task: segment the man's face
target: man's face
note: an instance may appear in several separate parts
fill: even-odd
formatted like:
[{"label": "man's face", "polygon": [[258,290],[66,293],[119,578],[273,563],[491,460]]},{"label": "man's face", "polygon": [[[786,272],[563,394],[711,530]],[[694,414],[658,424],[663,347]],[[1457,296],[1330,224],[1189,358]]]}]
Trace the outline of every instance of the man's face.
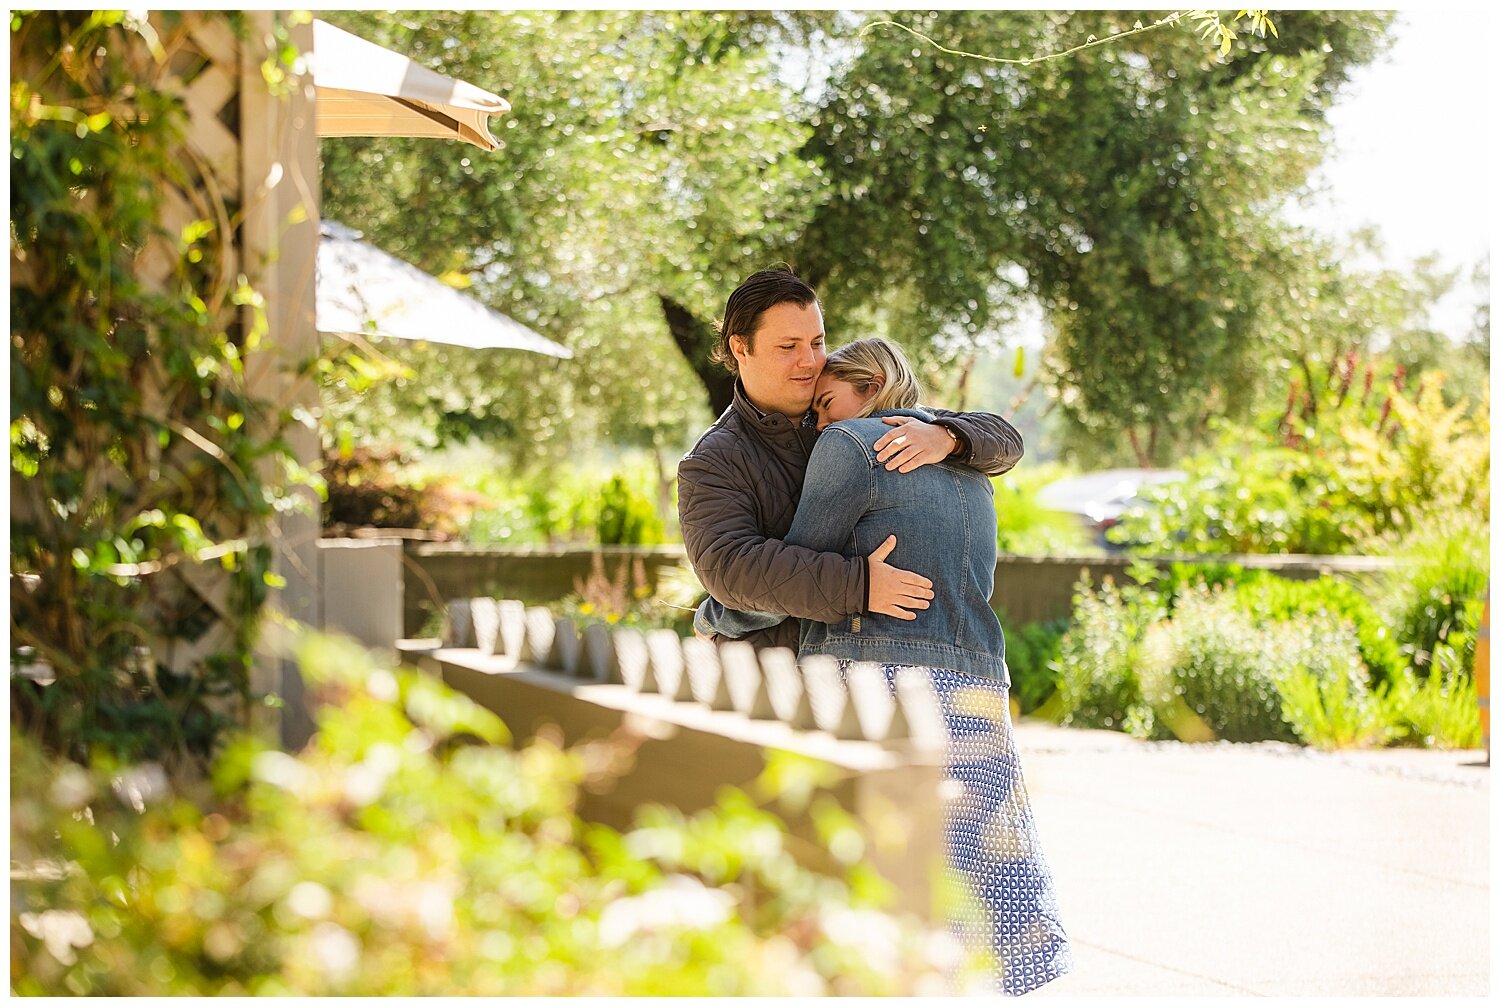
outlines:
[{"label": "man's face", "polygon": [[753,350],[741,336],[731,336],[730,347],[738,363],[740,378],[750,399],[764,411],[782,413],[792,419],[800,418],[811,405],[815,384],[826,359],[823,324],[820,308],[815,302],[805,306],[785,301],[762,312],[759,327],[753,337]]}]

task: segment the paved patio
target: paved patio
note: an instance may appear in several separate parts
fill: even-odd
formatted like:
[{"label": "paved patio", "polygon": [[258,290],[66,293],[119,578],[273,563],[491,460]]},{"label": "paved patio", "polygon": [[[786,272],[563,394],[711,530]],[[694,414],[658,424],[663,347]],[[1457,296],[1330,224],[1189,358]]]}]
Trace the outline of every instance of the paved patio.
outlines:
[{"label": "paved patio", "polygon": [[1490,982],[1490,771],[1481,752],[1384,751],[1326,754],[1272,742],[1258,745],[1143,743],[1113,732],[1076,730],[1025,721],[1016,726],[1029,791],[1058,887],[1063,922],[1074,941],[1077,969],[1034,996],[1485,996]]}]

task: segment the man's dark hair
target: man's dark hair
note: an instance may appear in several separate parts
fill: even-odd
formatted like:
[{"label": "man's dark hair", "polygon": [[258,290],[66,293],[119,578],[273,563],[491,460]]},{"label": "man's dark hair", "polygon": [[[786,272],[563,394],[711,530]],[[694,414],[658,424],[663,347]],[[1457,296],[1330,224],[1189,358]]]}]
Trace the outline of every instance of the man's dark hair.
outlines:
[{"label": "man's dark hair", "polygon": [[803,306],[817,303],[817,296],[813,288],[798,276],[789,265],[783,265],[758,271],[749,276],[732,292],[727,301],[723,318],[714,323],[719,339],[711,354],[711,359],[721,364],[732,373],[738,373],[738,364],[729,346],[730,336],[740,335],[753,350],[753,339],[765,311],[779,304],[791,303]]}]

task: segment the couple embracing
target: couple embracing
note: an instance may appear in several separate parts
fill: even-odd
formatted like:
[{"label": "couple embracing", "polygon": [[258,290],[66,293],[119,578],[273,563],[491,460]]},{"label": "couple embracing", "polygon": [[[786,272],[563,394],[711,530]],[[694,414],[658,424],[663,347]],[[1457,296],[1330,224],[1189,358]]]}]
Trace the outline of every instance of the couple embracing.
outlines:
[{"label": "couple embracing", "polygon": [[1022,458],[1022,438],[1006,420],[987,413],[955,413],[918,405],[919,385],[899,348],[881,339],[861,339],[827,354],[821,308],[812,288],[787,268],[752,274],[728,297],[714,357],[736,375],[733,403],[684,457],[678,469],[680,522],[688,557],[710,596],[695,613],[695,631],[705,639],[746,639],[758,648],[775,646],[838,658],[841,674],[855,661],[876,662],[893,690],[897,674],[927,676],[940,702],[949,735],[946,778],[962,789],[947,809],[946,854],[983,921],[960,932],[993,957],[996,992],[1021,995],[1071,970],[1073,960],[1026,795],[1010,720],[1004,636],[990,604],[996,560],[996,521],[990,477],[1010,470]]}]

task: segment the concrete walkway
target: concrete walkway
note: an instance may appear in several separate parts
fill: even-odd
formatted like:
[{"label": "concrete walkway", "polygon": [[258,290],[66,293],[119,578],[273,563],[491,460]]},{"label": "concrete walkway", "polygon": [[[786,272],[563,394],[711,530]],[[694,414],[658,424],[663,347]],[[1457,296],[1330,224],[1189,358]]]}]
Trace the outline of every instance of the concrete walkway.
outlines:
[{"label": "concrete walkway", "polygon": [[1033,996],[1485,996],[1490,985],[1490,778],[1483,752],[1385,751],[1326,754],[1277,743],[1195,745],[1138,742],[1113,732],[1065,729],[1023,720],[1016,726],[1027,785],[1057,886],[1064,925],[1074,942],[1077,968]]}]

